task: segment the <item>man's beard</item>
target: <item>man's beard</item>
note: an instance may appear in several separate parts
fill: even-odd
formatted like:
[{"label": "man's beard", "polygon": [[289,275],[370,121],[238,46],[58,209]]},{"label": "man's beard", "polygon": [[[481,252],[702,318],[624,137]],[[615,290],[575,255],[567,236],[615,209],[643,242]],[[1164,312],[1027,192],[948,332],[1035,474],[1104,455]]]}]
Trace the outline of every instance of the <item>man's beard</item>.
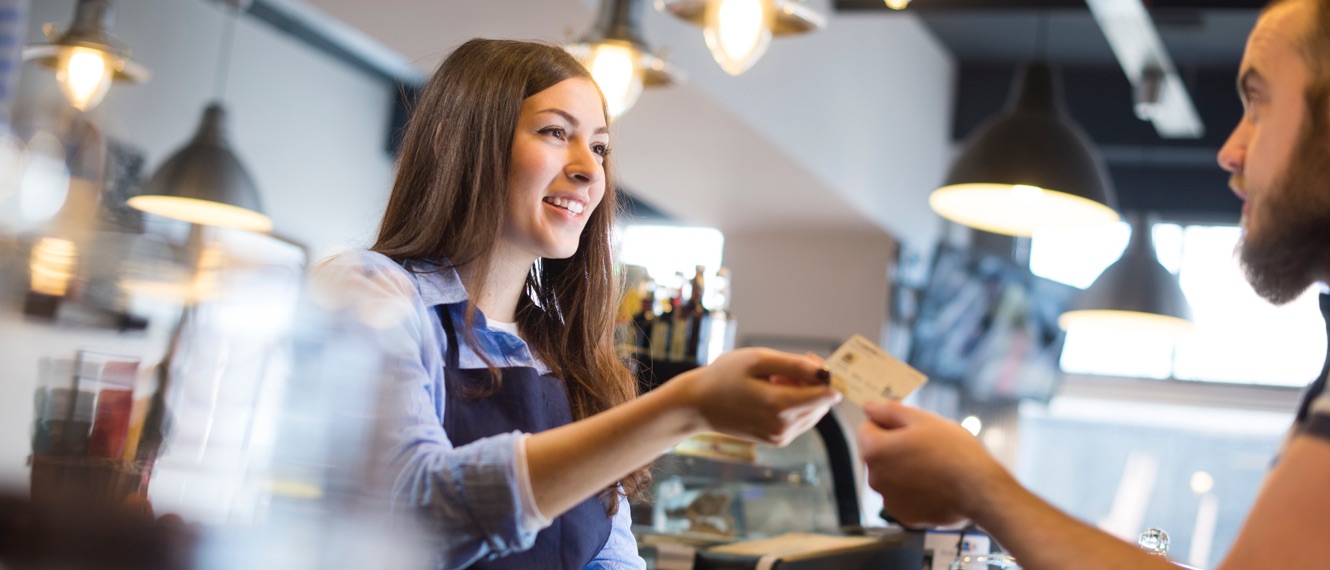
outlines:
[{"label": "man's beard", "polygon": [[1239,244],[1240,261],[1247,279],[1257,294],[1276,305],[1282,305],[1296,298],[1317,280],[1325,278],[1330,267],[1330,131],[1320,118],[1321,113],[1311,113],[1308,123],[1304,125],[1287,169],[1263,194],[1259,209],[1254,207],[1251,214],[1254,218],[1248,222],[1260,232],[1246,232]]}]

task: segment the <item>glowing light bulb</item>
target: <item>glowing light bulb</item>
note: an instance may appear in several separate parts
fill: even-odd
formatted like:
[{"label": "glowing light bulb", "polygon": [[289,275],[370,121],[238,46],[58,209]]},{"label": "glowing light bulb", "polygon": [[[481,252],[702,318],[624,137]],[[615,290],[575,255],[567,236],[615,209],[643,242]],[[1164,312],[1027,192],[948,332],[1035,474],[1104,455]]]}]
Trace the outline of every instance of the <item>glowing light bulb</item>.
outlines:
[{"label": "glowing light bulb", "polygon": [[638,63],[639,55],[636,49],[627,43],[602,42],[593,49],[589,66],[593,77],[606,98],[608,111],[612,118],[616,118],[633,106],[643,90],[643,71]]},{"label": "glowing light bulb", "polygon": [[114,73],[103,52],[85,47],[70,47],[62,50],[57,75],[62,91],[70,103],[81,111],[86,111],[96,106],[108,92]]},{"label": "glowing light bulb", "polygon": [[704,30],[704,38],[715,60],[728,73],[736,76],[746,71],[764,54],[771,40],[771,21],[773,14],[770,0],[711,0],[708,5]]},{"label": "glowing light bulb", "polygon": [[68,240],[44,237],[32,248],[30,264],[30,290],[39,294],[60,297],[65,296],[73,279],[75,266],[77,261],[77,250],[75,244]]},{"label": "glowing light bulb", "polygon": [[894,10],[902,10],[906,8],[909,4],[911,0],[885,0],[886,5],[890,8]]}]

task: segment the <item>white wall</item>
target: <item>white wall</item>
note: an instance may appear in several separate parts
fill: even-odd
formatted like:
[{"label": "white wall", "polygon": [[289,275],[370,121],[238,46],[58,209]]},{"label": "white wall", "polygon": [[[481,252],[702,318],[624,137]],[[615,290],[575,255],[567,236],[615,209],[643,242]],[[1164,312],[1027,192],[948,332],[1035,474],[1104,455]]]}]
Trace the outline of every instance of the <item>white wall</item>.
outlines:
[{"label": "white wall", "polygon": [[[229,110],[231,145],[258,184],[266,211],[274,219],[276,232],[303,242],[314,251],[315,256],[371,240],[391,184],[392,160],[383,150],[391,108],[391,88],[385,83],[323,55],[252,18],[242,16],[238,25],[225,101]],[[144,85],[117,84],[90,117],[110,136],[145,150],[149,173],[189,140],[214,89],[214,76],[227,12],[220,3],[203,0],[134,0],[116,3],[116,34],[133,48],[133,57],[153,72],[152,80]],[[16,113],[47,113],[62,104],[53,73],[36,65],[24,66]],[[74,13],[75,0],[41,0],[30,5],[29,42],[41,38],[40,26],[47,21],[66,28]]]},{"label": "white wall", "polygon": [[797,337],[841,342],[858,333],[879,343],[888,314],[888,269],[894,258],[896,244],[888,237],[876,231],[852,231],[792,232],[772,229],[727,233],[723,261],[732,271],[732,310],[738,323],[737,338],[739,342],[758,337]]},{"label": "white wall", "polygon": [[[927,195],[941,183],[951,156],[950,133],[955,66],[953,58],[916,17],[908,12],[835,13],[829,1],[815,0],[808,2],[828,19],[825,29],[805,35],[773,38],[766,54],[748,72],[731,78],[712,60],[699,28],[649,9],[645,19],[647,37],[655,47],[668,47],[670,60],[688,71],[689,84],[701,90],[768,141],[791,164],[808,172],[822,187],[804,187],[803,204],[832,199],[842,202],[919,254],[930,251],[937,238],[941,220],[927,206]],[[741,156],[752,151],[736,146],[728,152]]]}]

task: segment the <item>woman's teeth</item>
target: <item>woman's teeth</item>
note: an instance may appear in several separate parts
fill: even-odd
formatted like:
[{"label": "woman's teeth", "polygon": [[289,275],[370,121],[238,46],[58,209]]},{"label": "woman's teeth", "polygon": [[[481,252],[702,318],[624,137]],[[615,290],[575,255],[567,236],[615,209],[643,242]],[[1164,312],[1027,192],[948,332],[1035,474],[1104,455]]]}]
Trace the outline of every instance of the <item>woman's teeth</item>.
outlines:
[{"label": "woman's teeth", "polygon": [[580,215],[585,210],[585,205],[578,201],[561,198],[551,197],[546,197],[543,201],[547,203],[564,209],[576,215]]}]

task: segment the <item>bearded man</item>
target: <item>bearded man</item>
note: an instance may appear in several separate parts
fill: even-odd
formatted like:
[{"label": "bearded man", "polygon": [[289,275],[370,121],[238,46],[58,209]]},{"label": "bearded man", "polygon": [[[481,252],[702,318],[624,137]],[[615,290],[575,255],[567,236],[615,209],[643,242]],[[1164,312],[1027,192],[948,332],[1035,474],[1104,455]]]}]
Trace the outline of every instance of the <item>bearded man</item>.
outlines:
[{"label": "bearded man", "polygon": [[[1244,202],[1242,221],[1245,234],[1238,253],[1248,279],[1258,293],[1275,304],[1287,303],[1315,284],[1322,286],[1321,307],[1330,319],[1330,201],[1330,0],[1277,0],[1264,10],[1249,38],[1237,81],[1245,113],[1219,154],[1219,165],[1232,174],[1231,187]],[[1066,568],[1086,569],[1177,569],[1170,563],[1068,516],[1026,490],[963,427],[933,414],[892,403],[871,403],[864,408],[870,418],[859,431],[859,448],[869,468],[869,484],[883,495],[886,510],[905,525],[952,524],[970,518],[1012,553],[1027,570]],[[1293,428],[1221,570],[1330,568],[1330,550],[1323,541],[1330,528],[1330,401],[1325,368],[1304,396]]]}]

